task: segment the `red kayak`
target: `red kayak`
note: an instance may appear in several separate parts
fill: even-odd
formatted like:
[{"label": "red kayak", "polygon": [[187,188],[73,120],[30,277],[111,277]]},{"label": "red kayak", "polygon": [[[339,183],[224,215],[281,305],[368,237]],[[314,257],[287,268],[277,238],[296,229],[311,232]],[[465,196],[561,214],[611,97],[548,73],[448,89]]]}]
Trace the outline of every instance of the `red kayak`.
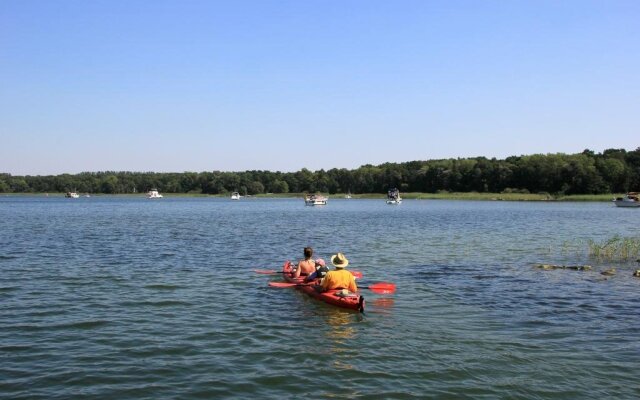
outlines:
[{"label": "red kayak", "polygon": [[325,292],[320,292],[316,290],[316,285],[309,283],[304,283],[304,277],[295,278],[292,276],[293,272],[292,264],[288,261],[285,261],[283,268],[283,277],[287,282],[296,284],[296,288],[315,298],[325,302],[339,307],[351,309],[364,312],[365,302],[364,297],[358,293],[351,293],[347,295],[343,295],[340,290],[332,290]]}]

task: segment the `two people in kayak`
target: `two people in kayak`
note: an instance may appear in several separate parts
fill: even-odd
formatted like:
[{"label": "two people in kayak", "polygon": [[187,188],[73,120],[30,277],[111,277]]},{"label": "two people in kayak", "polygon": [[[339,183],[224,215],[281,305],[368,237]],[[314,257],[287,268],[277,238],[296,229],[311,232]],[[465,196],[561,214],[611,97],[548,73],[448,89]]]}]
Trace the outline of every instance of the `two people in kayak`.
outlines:
[{"label": "two people in kayak", "polygon": [[318,283],[315,288],[319,291],[325,291],[341,289],[345,289],[351,292],[357,292],[357,287],[354,276],[350,272],[345,269],[349,263],[348,259],[340,252],[331,256],[331,262],[334,266],[335,270],[329,271],[323,259],[313,260],[313,249],[310,247],[305,247],[303,251],[305,259],[298,262],[298,266],[294,273],[294,277],[306,276],[305,282],[314,282]]}]

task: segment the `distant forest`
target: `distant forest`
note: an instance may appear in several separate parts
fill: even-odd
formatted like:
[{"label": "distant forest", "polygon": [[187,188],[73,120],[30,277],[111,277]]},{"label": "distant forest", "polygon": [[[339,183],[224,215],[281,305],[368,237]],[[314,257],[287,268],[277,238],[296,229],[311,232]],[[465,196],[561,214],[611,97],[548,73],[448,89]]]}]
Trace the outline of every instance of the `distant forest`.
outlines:
[{"label": "distant forest", "polygon": [[396,187],[402,192],[492,192],[548,193],[555,195],[620,193],[630,191],[640,191],[640,147],[633,151],[621,149],[608,149],[601,153],[586,150],[578,154],[539,154],[509,157],[503,160],[481,157],[386,163],[379,165],[364,165],[354,170],[338,169],[311,171],[305,168],[297,172],[246,171],[242,172],[193,172],[171,173],[137,172],[89,172],[51,176],[14,176],[0,172],[0,193],[56,192],[76,191],[82,193],[120,194],[142,192],[155,188],[164,193],[183,193],[226,194],[237,190],[242,194],[323,192],[331,194],[340,193],[386,193],[389,188]]}]

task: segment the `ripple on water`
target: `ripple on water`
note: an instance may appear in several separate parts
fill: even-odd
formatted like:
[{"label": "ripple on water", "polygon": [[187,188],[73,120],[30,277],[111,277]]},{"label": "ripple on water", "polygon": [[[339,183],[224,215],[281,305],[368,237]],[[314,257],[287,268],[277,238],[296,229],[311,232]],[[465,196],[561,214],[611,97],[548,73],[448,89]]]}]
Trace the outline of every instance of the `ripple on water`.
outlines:
[{"label": "ripple on water", "polygon": [[144,288],[162,291],[164,290],[169,291],[177,290],[182,288],[183,287],[179,285],[169,284],[148,284],[150,285],[145,285]]},{"label": "ripple on water", "polygon": [[6,326],[7,331],[20,332],[56,331],[90,330],[100,328],[107,325],[111,322],[107,320],[85,320],[83,321],[75,321],[59,323],[38,323],[40,324],[19,323]]},{"label": "ripple on water", "polygon": [[134,308],[157,307],[175,307],[182,306],[187,307],[193,304],[187,301],[179,300],[167,299],[163,300],[131,301],[124,301],[118,304],[122,307],[127,308]]}]

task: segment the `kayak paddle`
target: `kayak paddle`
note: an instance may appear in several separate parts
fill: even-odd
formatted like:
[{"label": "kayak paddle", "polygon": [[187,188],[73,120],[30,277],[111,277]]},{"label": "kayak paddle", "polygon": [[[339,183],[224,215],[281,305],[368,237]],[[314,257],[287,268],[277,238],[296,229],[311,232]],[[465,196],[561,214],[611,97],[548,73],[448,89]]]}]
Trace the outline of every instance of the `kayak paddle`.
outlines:
[{"label": "kayak paddle", "polygon": [[266,274],[271,275],[285,272],[283,271],[265,270],[258,269],[254,269],[254,272],[260,274]]},{"label": "kayak paddle", "polygon": [[396,285],[392,283],[386,282],[378,282],[380,283],[376,283],[366,286],[358,286],[360,287],[371,290],[375,293],[383,294],[387,294],[394,293],[396,290]]},{"label": "kayak paddle", "polygon": [[300,283],[280,282],[270,282],[269,281],[268,286],[272,287],[283,288],[291,287],[304,286],[309,286],[314,284],[312,283]]},{"label": "kayak paddle", "polygon": [[[254,272],[260,274],[275,275],[284,273],[284,271],[265,270],[259,269],[254,269]],[[362,272],[358,271],[350,271],[353,276],[359,279],[363,277],[363,276]]]},{"label": "kayak paddle", "polygon": [[[396,289],[396,285],[392,283],[386,282],[380,282],[365,286],[359,286],[360,289],[367,289],[380,294],[387,294],[394,293]],[[305,286],[309,286],[314,284],[312,283],[301,283],[279,282],[270,282],[267,284],[271,287],[284,288],[288,287]]]}]

